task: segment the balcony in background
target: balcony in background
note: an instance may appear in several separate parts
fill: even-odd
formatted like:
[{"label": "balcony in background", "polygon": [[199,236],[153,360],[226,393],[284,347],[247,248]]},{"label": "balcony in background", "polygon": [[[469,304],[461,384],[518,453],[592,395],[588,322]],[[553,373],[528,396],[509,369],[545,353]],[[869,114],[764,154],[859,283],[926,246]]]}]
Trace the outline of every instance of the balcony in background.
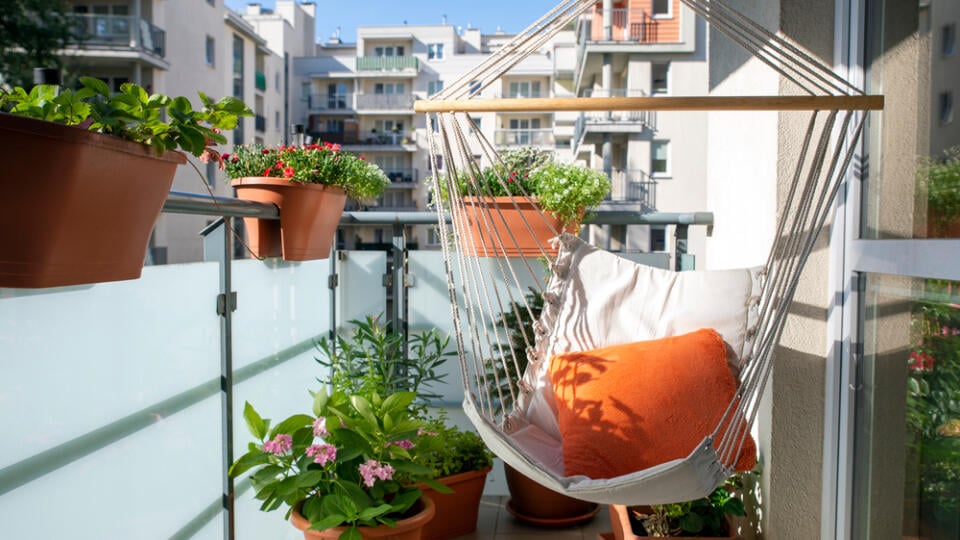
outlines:
[{"label": "balcony in background", "polygon": [[391,187],[415,187],[419,181],[419,169],[413,168],[406,169],[384,168],[384,172],[391,182]]},{"label": "balcony in background", "polygon": [[80,35],[80,42],[77,48],[82,51],[93,49],[102,49],[143,53],[161,58],[165,58],[165,31],[143,19],[131,16],[86,14],[71,14]]},{"label": "balcony in background", "polygon": [[267,83],[266,76],[263,72],[259,71],[255,71],[255,85],[256,89],[262,91],[266,91],[267,87]]},{"label": "balcony in background", "polygon": [[417,57],[411,56],[386,56],[382,57],[374,56],[362,56],[356,58],[356,70],[359,72],[382,71],[387,72],[402,72],[407,71],[415,73],[419,71],[419,61]]},{"label": "balcony in background", "polygon": [[610,36],[605,35],[604,19],[602,10],[595,10],[593,14],[585,15],[579,19],[577,32],[578,40],[600,42],[658,43],[659,22],[644,11],[619,8],[610,10],[611,15]]},{"label": "balcony in background", "polygon": [[352,113],[354,112],[354,94],[350,93],[340,93],[336,94],[312,94],[306,98],[308,109],[312,111],[318,111]]},{"label": "balcony in background", "polygon": [[358,112],[373,110],[396,110],[409,111],[412,115],[415,98],[414,94],[406,93],[401,94],[356,94],[356,108]]},{"label": "balcony in background", "polygon": [[611,192],[604,201],[602,208],[617,207],[627,204],[639,205],[639,211],[646,212],[656,212],[657,192],[657,182],[651,178],[647,172],[642,170],[614,170],[611,175],[611,181],[612,187]]},{"label": "balcony in background", "polygon": [[554,146],[554,134],[552,129],[503,129],[494,131],[494,144],[498,146]]}]

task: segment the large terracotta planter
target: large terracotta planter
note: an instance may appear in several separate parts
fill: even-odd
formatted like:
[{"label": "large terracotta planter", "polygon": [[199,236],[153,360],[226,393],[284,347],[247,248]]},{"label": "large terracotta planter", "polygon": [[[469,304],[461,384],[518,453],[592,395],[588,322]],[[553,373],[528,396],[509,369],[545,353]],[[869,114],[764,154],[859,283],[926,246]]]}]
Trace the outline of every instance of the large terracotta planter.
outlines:
[{"label": "large terracotta planter", "polygon": [[[428,497],[422,497],[414,506],[416,513],[407,518],[398,520],[395,527],[388,527],[384,525],[376,527],[359,527],[358,530],[364,539],[393,540],[421,540],[423,527],[435,516],[436,508],[432,500]],[[336,540],[349,527],[336,527],[321,531],[309,530],[310,522],[300,514],[299,508],[293,508],[290,519],[292,524],[303,532],[305,540]]]},{"label": "large terracotta planter", "polygon": [[516,518],[526,523],[544,527],[572,527],[590,520],[601,510],[598,504],[573,498],[551,490],[530,479],[508,465],[504,464],[505,475],[511,497],[506,504],[506,509]]},{"label": "large terracotta planter", "polygon": [[[641,540],[645,538],[650,538],[647,536],[640,536],[634,533],[628,510],[626,506],[620,505],[609,505],[610,518],[612,529],[612,539],[617,540]],[[726,536],[714,537],[696,536],[692,537],[687,536],[683,538],[694,539],[715,538],[742,539],[739,535],[732,533],[728,523],[726,528],[727,532]]]},{"label": "large terracotta planter", "polygon": [[479,507],[487,476],[491,468],[487,466],[485,469],[463,473],[436,479],[451,489],[455,492],[444,495],[429,488],[421,487],[425,495],[434,501],[436,508],[436,516],[425,526],[422,537],[423,540],[445,540],[468,534],[476,530],[477,526]]},{"label": "large terracotta planter", "polygon": [[262,220],[254,218],[244,218],[250,249],[259,257],[271,257],[280,256],[289,261],[301,261],[328,258],[346,200],[345,192],[337,187],[314,184],[302,184],[278,178],[258,177],[246,177],[233,180],[232,184],[236,189],[238,198],[277,205],[280,210],[280,220]]},{"label": "large terracotta planter", "polygon": [[151,232],[169,192],[178,165],[186,162],[186,157],[178,152],[167,152],[160,156],[144,145],[74,127],[0,113],[0,160],[3,164],[0,218],[0,287],[38,288],[134,279],[140,276]]},{"label": "large terracotta planter", "polygon": [[580,223],[572,223],[563,228],[558,220],[551,215],[542,212],[535,200],[518,197],[463,197],[463,209],[455,208],[459,218],[456,222],[461,229],[462,243],[463,248],[470,256],[487,257],[538,257],[545,254],[554,258],[559,250],[551,247],[549,240],[563,232],[578,233]]}]

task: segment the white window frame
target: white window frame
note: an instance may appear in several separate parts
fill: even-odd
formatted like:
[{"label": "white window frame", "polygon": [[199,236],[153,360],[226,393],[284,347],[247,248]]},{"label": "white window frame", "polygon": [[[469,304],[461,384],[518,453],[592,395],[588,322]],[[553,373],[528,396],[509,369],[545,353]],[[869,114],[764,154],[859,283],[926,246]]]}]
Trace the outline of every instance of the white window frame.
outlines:
[{"label": "white window frame", "polygon": [[[651,95],[669,95],[671,88],[670,79],[671,67],[671,63],[669,62],[651,62]],[[657,91],[657,88],[655,84],[656,78],[654,74],[657,66],[661,66],[665,68],[664,80],[665,82],[665,87],[663,91]]]},{"label": "white window frame", "polygon": [[[672,169],[671,165],[672,161],[672,148],[671,141],[663,139],[652,140],[650,146],[650,176],[653,178],[668,178],[672,177]],[[655,148],[660,145],[665,146],[667,155],[665,160],[666,164],[666,170],[661,172],[655,172],[654,170]]]},{"label": "white window frame", "polygon": [[444,86],[444,81],[440,80],[435,80],[433,81],[428,81],[427,92],[428,96],[431,96],[443,90]]},{"label": "white window frame", "polygon": [[673,10],[673,0],[663,0],[667,2],[667,13],[654,13],[654,7],[657,0],[651,0],[651,17],[655,19],[671,19],[674,17]]},{"label": "white window frame", "polygon": [[427,46],[427,52],[428,60],[445,60],[444,43],[428,43]]}]

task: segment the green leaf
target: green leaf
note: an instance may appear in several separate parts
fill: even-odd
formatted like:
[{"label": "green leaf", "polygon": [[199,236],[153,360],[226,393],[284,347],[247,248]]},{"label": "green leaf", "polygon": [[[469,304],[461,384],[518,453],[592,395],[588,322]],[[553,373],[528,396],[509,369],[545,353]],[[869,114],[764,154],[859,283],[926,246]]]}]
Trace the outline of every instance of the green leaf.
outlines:
[{"label": "green leaf", "polygon": [[110,91],[109,87],[106,83],[99,79],[91,77],[80,77],[79,80],[84,87],[96,93],[105,97],[110,97]]},{"label": "green leaf", "polygon": [[382,504],[377,506],[365,508],[359,514],[359,519],[365,521],[369,521],[390,512],[392,510],[392,506],[388,504]]},{"label": "green leaf", "polygon": [[350,528],[343,532],[340,536],[338,540],[363,540],[363,536],[355,526],[351,526]]},{"label": "green leaf", "polygon": [[394,511],[394,512],[401,513],[405,512],[421,497],[422,493],[419,489],[413,489],[408,491],[397,494],[391,501],[391,505]]},{"label": "green leaf", "polygon": [[243,413],[248,429],[253,436],[262,441],[266,435],[266,426],[263,420],[253,407],[249,402],[245,402],[244,413]]},{"label": "green leaf", "polygon": [[382,406],[382,410],[385,414],[402,411],[406,410],[409,405],[413,402],[416,397],[416,393],[412,392],[398,392],[389,396],[384,402]]},{"label": "green leaf", "polygon": [[313,394],[313,412],[316,417],[324,416],[326,404],[329,402],[329,395],[325,387],[320,387],[322,388]]},{"label": "green leaf", "polygon": [[301,473],[298,478],[298,487],[311,487],[317,485],[324,478],[325,474],[323,470],[311,470],[304,473]]},{"label": "green leaf", "polygon": [[347,517],[339,514],[330,514],[316,521],[311,522],[310,530],[324,530],[339,526],[347,521]]},{"label": "green leaf", "polygon": [[302,414],[296,414],[282,421],[270,430],[269,435],[270,440],[279,434],[291,434],[306,426],[312,426],[314,418],[308,415]]},{"label": "green leaf", "polygon": [[421,479],[420,482],[441,494],[448,494],[456,492],[447,485],[432,478],[427,478],[425,479]]},{"label": "green leaf", "polygon": [[687,532],[696,533],[702,530],[704,525],[703,520],[698,514],[693,513],[689,513],[680,517],[679,524],[682,529]]},{"label": "green leaf", "polygon": [[231,466],[228,472],[230,476],[235,477],[240,475],[255,466],[265,464],[269,462],[269,456],[258,449],[245,454],[236,460]]},{"label": "green leaf", "polygon": [[379,426],[379,424],[369,401],[361,396],[355,395],[350,398],[351,403],[356,411],[368,422],[374,427]]}]

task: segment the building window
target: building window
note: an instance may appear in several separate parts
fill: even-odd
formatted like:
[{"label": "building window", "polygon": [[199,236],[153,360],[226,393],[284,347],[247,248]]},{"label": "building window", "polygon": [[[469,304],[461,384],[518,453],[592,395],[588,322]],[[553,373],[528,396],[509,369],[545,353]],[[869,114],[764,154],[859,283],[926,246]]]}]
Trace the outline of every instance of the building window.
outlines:
[{"label": "building window", "polygon": [[275,111],[275,125],[277,130],[281,130],[281,118],[280,111]]},{"label": "building window", "polygon": [[439,125],[437,117],[433,116],[431,117],[430,118],[430,127],[432,132],[438,132],[439,130]]},{"label": "building window", "polygon": [[666,229],[663,227],[652,227],[650,230],[650,252],[663,252],[667,251],[666,236]]},{"label": "building window", "polygon": [[206,36],[205,58],[207,65],[211,66],[215,66],[215,42],[214,38],[210,36]]},{"label": "building window", "polygon": [[215,161],[211,160],[206,165],[206,173],[208,186],[212,189],[215,189],[216,185],[216,177],[218,169]]},{"label": "building window", "polygon": [[[374,94],[382,95],[405,94],[405,84],[401,82],[396,83],[375,83],[374,88]],[[346,94],[346,88],[343,84],[344,92]]]},{"label": "building window", "polygon": [[955,54],[956,50],[957,27],[955,22],[944,26],[943,26],[941,34],[941,48],[943,56],[951,56]]},{"label": "building window", "polygon": [[651,175],[656,176],[669,176],[670,171],[669,164],[669,141],[653,141],[651,144]]},{"label": "building window", "polygon": [[312,85],[308,82],[304,82],[301,86],[301,100],[309,100],[311,96],[311,91]]},{"label": "building window", "polygon": [[436,43],[432,44],[428,44],[428,60],[440,60],[444,59],[444,45],[441,43]]},{"label": "building window", "polygon": [[672,0],[653,0],[652,5],[652,16],[655,18],[672,18]]},{"label": "building window", "polygon": [[279,71],[277,71],[275,75],[275,88],[278,94],[281,92],[281,75]]},{"label": "building window", "polygon": [[216,1],[214,0],[207,0],[207,3],[212,6],[214,6],[216,5]]},{"label": "building window", "polygon": [[478,93],[482,89],[482,85],[481,81],[471,81],[469,85],[469,91],[470,95]]},{"label": "building window", "polygon": [[954,112],[954,107],[953,92],[951,91],[940,93],[939,100],[939,116],[940,124],[943,125],[951,124],[953,122]]},{"label": "building window", "polygon": [[653,63],[651,67],[651,93],[655,95],[669,94],[669,63]]},{"label": "building window", "polygon": [[233,37],[232,49],[233,55],[233,96],[239,99],[244,99],[244,42],[242,38],[235,34]]},{"label": "building window", "polygon": [[428,95],[433,95],[439,92],[443,89],[444,85],[443,81],[439,80],[435,81],[428,81]]},{"label": "building window", "polygon": [[403,46],[382,46],[380,47],[375,47],[374,52],[375,57],[383,57],[404,56],[405,50]]},{"label": "building window", "polygon": [[541,94],[541,85],[539,81],[518,81],[509,83],[508,97],[513,98],[538,98]]}]

